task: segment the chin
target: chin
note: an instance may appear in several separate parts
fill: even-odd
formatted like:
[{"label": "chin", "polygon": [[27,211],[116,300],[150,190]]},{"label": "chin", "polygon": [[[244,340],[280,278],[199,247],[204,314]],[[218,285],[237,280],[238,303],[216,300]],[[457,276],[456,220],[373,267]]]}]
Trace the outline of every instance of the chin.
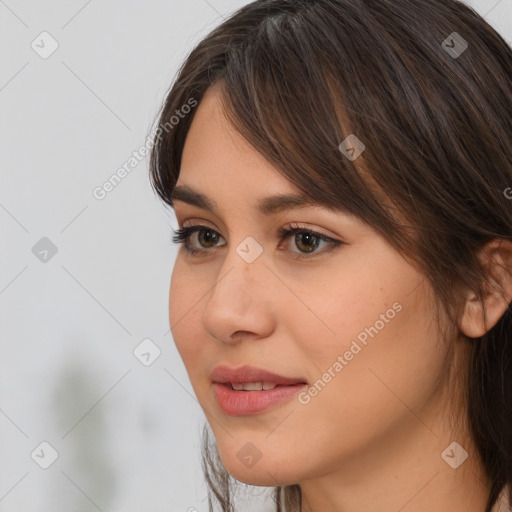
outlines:
[{"label": "chin", "polygon": [[248,444],[236,449],[232,446],[218,446],[218,448],[221,460],[228,473],[234,478],[239,481],[250,485],[271,487],[296,484],[298,480],[297,466],[290,462],[289,458],[283,461],[283,457],[277,458],[275,453],[271,457],[262,453],[259,459],[256,448]]}]

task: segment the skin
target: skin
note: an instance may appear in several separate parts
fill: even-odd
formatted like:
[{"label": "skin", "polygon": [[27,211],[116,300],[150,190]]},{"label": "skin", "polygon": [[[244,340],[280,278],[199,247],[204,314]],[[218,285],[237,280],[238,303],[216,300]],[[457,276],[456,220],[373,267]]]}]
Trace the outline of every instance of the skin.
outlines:
[{"label": "skin", "polygon": [[[208,244],[194,233],[189,244],[204,251],[202,256],[189,255],[181,246],[172,273],[169,302],[169,317],[173,336],[198,400],[212,428],[224,466],[238,481],[265,486],[300,484],[303,495],[302,512],[374,512],[376,502],[380,512],[483,511],[490,488],[463,420],[454,429],[446,412],[460,409],[462,389],[455,390],[456,378],[463,370],[470,341],[449,343],[434,321],[432,291],[424,276],[408,262],[373,229],[355,217],[319,206],[292,210],[265,217],[256,212],[256,200],[278,193],[298,193],[297,189],[238,134],[223,115],[219,91],[211,87],[199,105],[185,144],[178,186],[186,184],[219,204],[216,213],[176,200],[174,209],[180,227],[202,224],[218,233],[219,241]],[[294,398],[258,415],[242,417],[227,416],[218,406],[208,375],[215,366],[223,363],[235,368],[246,363],[313,384],[347,351],[360,332],[372,325],[397,302],[402,308],[322,390],[305,405]],[[323,241],[309,260],[297,260],[292,257],[308,250],[291,238],[279,239],[277,229],[292,222],[345,243],[329,253]],[[479,302],[470,294],[461,327],[478,337],[483,326]],[[235,250],[247,236],[253,237],[264,251],[253,263],[246,263]],[[440,455],[455,440],[470,456],[455,470]],[[263,454],[255,465],[247,468],[236,454],[249,441]],[[487,329],[500,318],[504,307],[497,299],[489,312]],[[451,332],[444,316],[441,324]]]}]

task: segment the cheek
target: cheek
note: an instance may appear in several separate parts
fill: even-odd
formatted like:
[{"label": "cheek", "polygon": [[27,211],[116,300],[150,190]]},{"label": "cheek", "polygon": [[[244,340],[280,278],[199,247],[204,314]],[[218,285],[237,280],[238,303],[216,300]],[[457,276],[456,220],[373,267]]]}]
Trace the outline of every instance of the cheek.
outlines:
[{"label": "cheek", "polygon": [[[421,410],[434,395],[446,372],[446,358],[447,346],[439,340],[430,305],[430,291],[423,276],[399,260],[383,258],[379,267],[360,261],[365,273],[331,272],[316,282],[321,284],[313,293],[305,294],[308,286],[307,280],[297,295],[306,298],[311,310],[299,314],[298,307],[279,310],[280,318],[287,317],[289,326],[294,326],[292,338],[301,352],[302,360],[308,360],[310,391],[301,403],[297,412],[306,431],[323,431],[332,435],[341,451],[360,448],[373,437],[380,435],[393,424],[407,416],[413,417],[410,410]],[[306,436],[303,443],[319,442],[317,449],[323,451],[321,438],[314,440]],[[333,282],[332,275],[340,276]]]},{"label": "cheek", "polygon": [[198,361],[197,355],[201,353],[201,348],[203,337],[201,324],[201,309],[203,304],[202,300],[206,300],[207,287],[201,289],[201,282],[190,273],[178,259],[175,264],[172,272],[169,293],[169,319],[173,340],[189,374],[192,369],[191,365],[194,360]]},{"label": "cheek", "polygon": [[311,269],[286,277],[286,288],[277,282],[273,297],[274,316],[280,324],[289,330],[295,346],[292,350],[299,350],[305,359],[313,358],[316,362],[312,370],[318,372],[332,364],[338,355],[350,350],[353,341],[357,341],[361,347],[365,347],[376,333],[389,331],[389,326],[400,322],[403,298],[420,280],[416,274],[402,272],[399,278],[389,270],[394,268],[389,261],[384,261],[377,266],[374,260],[366,261],[360,257],[350,259],[358,262],[357,268],[342,264]]},{"label": "cheek", "polygon": [[[341,319],[332,325],[339,328],[336,345],[332,343],[314,349],[311,363],[316,369],[309,395],[303,398],[302,413],[298,412],[303,428],[297,432],[301,439],[299,443],[308,443],[310,453],[319,453],[334,465],[341,459],[360,453],[374,440],[382,438],[399,425],[418,423],[416,413],[420,414],[436,401],[439,384],[447,374],[446,359],[446,350],[437,338],[438,334],[423,298],[425,291],[421,286],[416,293],[401,292],[395,287],[394,299],[401,304],[401,311],[393,310],[390,296],[382,296],[380,300],[375,299],[372,307],[362,310],[356,301],[345,302],[347,314],[354,313],[351,318]],[[380,314],[393,311],[393,318],[387,322],[378,323]],[[306,432],[317,432],[323,431],[325,436],[308,436]],[[362,343],[358,338],[359,333],[365,333],[366,343]],[[330,438],[332,442],[326,451],[325,437]],[[352,324],[351,319],[358,318]]]}]

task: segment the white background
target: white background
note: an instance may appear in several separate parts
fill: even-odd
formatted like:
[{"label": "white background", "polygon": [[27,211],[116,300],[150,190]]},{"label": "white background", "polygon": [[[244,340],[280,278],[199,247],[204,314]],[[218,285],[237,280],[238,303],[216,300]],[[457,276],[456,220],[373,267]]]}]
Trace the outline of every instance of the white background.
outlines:
[{"label": "white background", "polygon": [[[196,43],[233,10],[249,2],[243,0],[57,1],[0,0],[0,228],[1,232],[0,301],[1,354],[0,359],[0,512],[110,512],[207,511],[205,488],[200,467],[199,434],[205,417],[192,395],[187,375],[172,341],[168,321],[168,285],[177,248],[170,243],[175,219],[156,198],[149,185],[147,161],[143,161],[101,201],[91,191],[105,182],[144,143],[165,94],[181,62]],[[508,40],[512,42],[512,0],[476,0],[468,2]],[[43,441],[50,443],[60,455],[48,469],[41,469],[30,455]],[[136,346],[149,337],[162,353],[150,366],[145,366],[132,354]],[[45,30],[58,42],[59,48],[47,60],[40,57],[30,45]],[[44,264],[32,252],[33,246],[45,236],[57,247],[57,253]],[[36,449],[36,461],[49,461],[52,453],[45,447]]]}]

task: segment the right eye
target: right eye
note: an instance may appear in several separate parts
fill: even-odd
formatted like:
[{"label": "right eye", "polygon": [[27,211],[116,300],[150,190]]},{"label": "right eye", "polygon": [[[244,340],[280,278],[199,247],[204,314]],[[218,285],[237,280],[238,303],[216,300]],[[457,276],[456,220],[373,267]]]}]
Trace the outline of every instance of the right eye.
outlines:
[{"label": "right eye", "polygon": [[[220,236],[216,231],[208,227],[200,225],[190,226],[183,228],[178,228],[177,230],[173,230],[175,234],[172,239],[173,243],[183,244],[186,250],[191,254],[196,254],[208,249],[208,244],[212,242],[215,244],[218,240]],[[195,248],[190,246],[190,240],[193,234],[198,233],[197,238],[201,245],[201,239],[204,238],[205,245],[201,248]]]}]

